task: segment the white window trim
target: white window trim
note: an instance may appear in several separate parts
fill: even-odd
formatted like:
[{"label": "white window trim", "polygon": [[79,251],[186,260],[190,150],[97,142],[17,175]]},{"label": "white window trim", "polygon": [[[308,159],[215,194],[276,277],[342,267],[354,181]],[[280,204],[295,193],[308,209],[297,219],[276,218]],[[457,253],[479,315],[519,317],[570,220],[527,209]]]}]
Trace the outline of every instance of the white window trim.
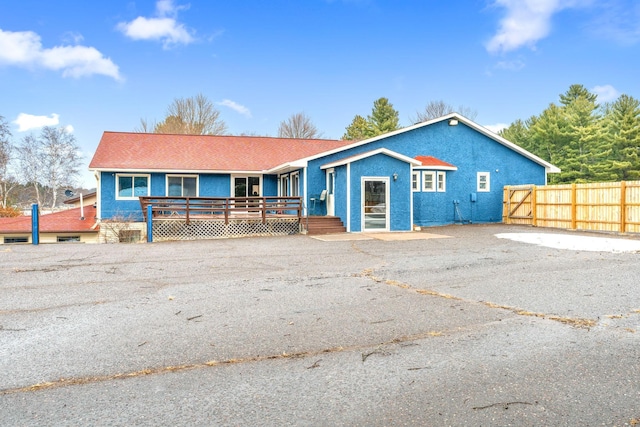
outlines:
[{"label": "white window trim", "polygon": [[[133,177],[131,178],[140,177],[147,177],[147,194],[142,197],[147,197],[150,195],[151,179],[150,174],[138,174],[118,173],[115,177],[115,200],[139,200],[140,196],[124,197],[119,196],[119,181],[120,177]],[[135,187],[132,189],[135,190]]]},{"label": "white window trim", "polygon": [[[169,178],[171,177],[176,178],[174,177],[185,178],[196,178],[196,196],[193,197],[199,197],[199,175],[195,174],[167,174],[165,177],[165,194],[167,197],[171,197],[168,195],[169,191]],[[181,196],[179,197],[183,197],[185,196]]]},{"label": "white window trim", "polygon": [[[260,193],[257,197],[262,197],[263,187],[263,176],[255,174],[230,174],[230,194],[232,198],[235,193],[235,178],[245,178],[248,185],[248,178],[259,178],[259,187]],[[278,187],[278,191],[280,191],[279,189]]]},{"label": "white window trim", "polygon": [[[438,192],[446,192],[446,172],[439,172],[441,171],[437,172],[436,183],[436,188]],[[443,179],[441,181],[440,177],[441,178]],[[441,186],[442,183],[442,188]]]},{"label": "white window trim", "polygon": [[[412,176],[411,184],[412,192],[419,192],[421,189],[421,175],[420,171],[413,171],[411,176]],[[416,184],[416,188],[413,187],[414,179],[415,179]]]},{"label": "white window trim", "polygon": [[[300,176],[299,171],[297,172],[293,172],[290,174],[289,183],[290,186],[289,191],[291,197],[299,197],[300,193]],[[292,194],[294,193],[294,189],[295,189],[297,193],[296,195]]]},{"label": "white window trim", "polygon": [[288,197],[290,194],[290,175],[288,174],[283,174],[285,175],[280,175],[279,184],[279,189],[278,189],[280,198],[281,197]]},{"label": "white window trim", "polygon": [[[478,172],[477,175],[477,192],[490,192],[490,172]],[[481,177],[486,177],[486,188],[482,189],[481,186]]]},{"label": "white window trim", "polygon": [[[436,176],[436,172],[434,171],[425,171],[421,174],[423,175],[422,180],[422,191],[425,192],[436,192],[437,184]],[[428,176],[431,176],[432,180],[431,179],[432,187],[433,188],[427,188],[426,183],[426,179],[424,179]]]}]

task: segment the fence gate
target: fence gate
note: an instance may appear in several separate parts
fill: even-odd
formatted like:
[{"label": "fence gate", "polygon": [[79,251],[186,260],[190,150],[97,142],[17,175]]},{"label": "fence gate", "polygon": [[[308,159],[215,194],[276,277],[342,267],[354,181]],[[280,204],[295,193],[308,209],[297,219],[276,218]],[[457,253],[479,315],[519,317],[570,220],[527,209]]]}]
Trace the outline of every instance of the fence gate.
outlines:
[{"label": "fence gate", "polygon": [[534,211],[535,207],[534,192],[534,186],[521,186],[505,187],[504,192],[503,222],[506,224],[521,224],[532,225],[534,221]]}]

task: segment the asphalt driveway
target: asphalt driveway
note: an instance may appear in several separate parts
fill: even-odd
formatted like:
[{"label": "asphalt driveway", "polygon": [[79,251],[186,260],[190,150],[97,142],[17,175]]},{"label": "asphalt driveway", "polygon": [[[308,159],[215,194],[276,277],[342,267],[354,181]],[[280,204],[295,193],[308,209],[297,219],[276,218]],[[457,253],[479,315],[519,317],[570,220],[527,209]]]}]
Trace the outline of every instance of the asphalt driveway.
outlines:
[{"label": "asphalt driveway", "polygon": [[495,237],[501,233],[554,233],[558,231],[496,225],[472,225],[431,228],[421,235],[324,240],[301,236],[145,244],[0,246],[0,425],[239,425],[479,425],[556,426],[629,425],[640,422],[640,254],[555,249]]}]

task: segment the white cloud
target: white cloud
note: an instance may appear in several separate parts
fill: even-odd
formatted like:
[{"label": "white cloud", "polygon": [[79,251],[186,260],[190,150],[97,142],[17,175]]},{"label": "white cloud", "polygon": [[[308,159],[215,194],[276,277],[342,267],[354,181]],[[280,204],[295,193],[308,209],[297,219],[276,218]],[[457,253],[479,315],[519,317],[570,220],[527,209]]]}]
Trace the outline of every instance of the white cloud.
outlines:
[{"label": "white cloud", "polygon": [[252,116],[250,110],[246,107],[231,100],[226,99],[217,103],[220,105],[225,106],[247,117],[251,118]]},{"label": "white cloud", "polygon": [[496,123],[498,124],[488,125],[483,125],[485,128],[497,134],[500,131],[509,127],[509,125],[504,123]]},{"label": "white cloud", "polygon": [[486,49],[491,53],[505,52],[512,51],[524,46],[535,48],[535,43],[544,38],[550,33],[552,16],[562,10],[591,3],[591,0],[495,0],[495,6],[506,8],[506,15],[500,22],[500,27],[497,32],[486,45]]},{"label": "white cloud", "polygon": [[37,116],[24,113],[20,113],[17,118],[13,123],[18,124],[18,132],[24,132],[33,129],[41,128],[45,126],[55,126],[59,124],[59,115],[54,113],[49,116]]},{"label": "white cloud", "polygon": [[121,81],[118,66],[93,47],[79,46],[59,46],[48,49],[43,47],[39,35],[30,31],[18,32],[4,31],[0,29],[0,64],[20,66],[28,68],[43,68],[62,72],[62,76],[77,78],[97,74],[108,76]]},{"label": "white cloud", "polygon": [[598,102],[607,102],[612,101],[618,98],[621,94],[611,85],[603,85],[601,86],[597,86],[593,87],[590,91],[597,95]]},{"label": "white cloud", "polygon": [[507,61],[499,61],[495,66],[496,69],[500,69],[512,71],[518,71],[524,68],[525,67],[525,63],[521,60],[517,59],[519,60]]},{"label": "white cloud", "polygon": [[167,49],[176,44],[187,44],[191,43],[195,40],[190,31],[182,24],[176,20],[177,12],[188,7],[174,5],[172,0],[159,0],[156,4],[156,17],[149,18],[140,16],[129,22],[122,22],[117,25],[117,29],[133,40],[160,40],[163,44],[163,48]]}]

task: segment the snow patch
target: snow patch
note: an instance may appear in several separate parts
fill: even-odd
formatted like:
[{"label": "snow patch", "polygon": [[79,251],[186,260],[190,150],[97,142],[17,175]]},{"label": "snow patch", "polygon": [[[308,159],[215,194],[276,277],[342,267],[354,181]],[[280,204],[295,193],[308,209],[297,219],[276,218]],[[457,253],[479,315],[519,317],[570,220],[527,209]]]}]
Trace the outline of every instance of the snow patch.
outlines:
[{"label": "snow patch", "polygon": [[584,251],[611,252],[640,252],[640,241],[636,240],[572,235],[547,233],[501,233],[495,235],[497,238],[506,239],[558,249]]}]

